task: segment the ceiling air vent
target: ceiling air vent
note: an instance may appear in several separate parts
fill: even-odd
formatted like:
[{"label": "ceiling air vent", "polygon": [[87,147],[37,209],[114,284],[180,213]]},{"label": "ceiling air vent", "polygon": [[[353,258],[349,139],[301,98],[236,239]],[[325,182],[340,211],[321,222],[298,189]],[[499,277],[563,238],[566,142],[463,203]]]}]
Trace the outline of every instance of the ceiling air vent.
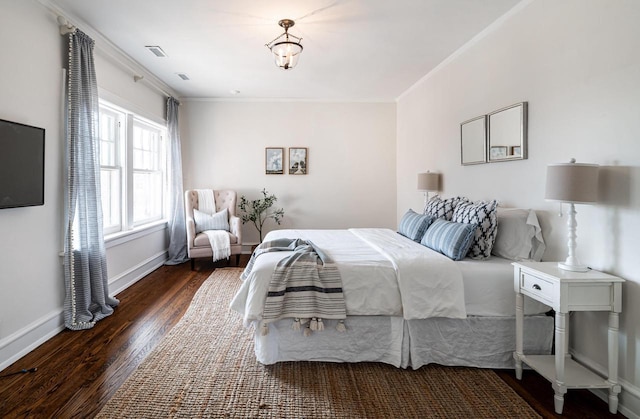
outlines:
[{"label": "ceiling air vent", "polygon": [[163,51],[161,47],[157,46],[146,46],[146,48],[158,57],[167,57],[166,53]]},{"label": "ceiling air vent", "polygon": [[176,73],[178,77],[182,78],[180,79],[187,81],[185,80],[190,80],[189,76],[184,73]]}]

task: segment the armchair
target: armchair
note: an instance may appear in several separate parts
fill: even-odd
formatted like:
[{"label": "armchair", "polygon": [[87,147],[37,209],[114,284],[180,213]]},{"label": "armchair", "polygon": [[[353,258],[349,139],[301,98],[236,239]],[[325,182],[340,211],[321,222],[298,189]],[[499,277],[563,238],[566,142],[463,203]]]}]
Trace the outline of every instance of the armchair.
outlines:
[{"label": "armchair", "polygon": [[[196,190],[187,190],[185,193],[185,212],[188,256],[191,261],[191,269],[194,270],[194,258],[213,257],[213,252],[207,236],[203,233],[196,234],[194,215],[194,208],[199,209],[198,200],[198,194]],[[216,211],[220,211],[227,207],[229,215],[229,225],[230,229],[229,234],[231,255],[236,255],[236,265],[238,265],[242,247],[241,226],[242,224],[240,218],[236,216],[236,209],[237,195],[235,191],[229,190],[213,190],[216,207]]]}]

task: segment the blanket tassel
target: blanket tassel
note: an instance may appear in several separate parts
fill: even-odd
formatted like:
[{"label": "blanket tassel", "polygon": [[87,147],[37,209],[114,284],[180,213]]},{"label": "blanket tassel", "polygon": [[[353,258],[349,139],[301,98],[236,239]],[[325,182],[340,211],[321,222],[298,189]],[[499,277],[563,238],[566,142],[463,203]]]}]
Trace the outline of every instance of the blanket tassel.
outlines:
[{"label": "blanket tassel", "polygon": [[264,336],[268,335],[269,330],[268,327],[267,323],[263,322],[261,329],[261,335]]},{"label": "blanket tassel", "polygon": [[346,328],[344,320],[339,320],[336,326],[336,330],[339,332],[345,332],[346,330]]},{"label": "blanket tassel", "polygon": [[324,324],[321,318],[318,318],[317,321],[317,330],[320,331],[324,330],[325,329]]},{"label": "blanket tassel", "polygon": [[311,319],[309,328],[310,328],[311,331],[317,331],[318,329],[318,321],[315,317]]},{"label": "blanket tassel", "polygon": [[307,325],[304,330],[304,336],[307,337],[311,336],[312,332],[309,325]]},{"label": "blanket tassel", "polygon": [[299,318],[295,318],[293,323],[292,324],[292,330],[297,331],[299,331],[301,326],[300,324],[300,320]]}]

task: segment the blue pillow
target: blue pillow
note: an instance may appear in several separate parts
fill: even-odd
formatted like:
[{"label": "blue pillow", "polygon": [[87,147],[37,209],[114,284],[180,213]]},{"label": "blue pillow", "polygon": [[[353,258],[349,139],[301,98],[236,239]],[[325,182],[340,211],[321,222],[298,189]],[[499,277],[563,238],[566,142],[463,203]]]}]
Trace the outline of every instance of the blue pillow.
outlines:
[{"label": "blue pillow", "polygon": [[198,210],[199,209],[194,209],[194,220],[195,224],[196,234],[208,230],[222,230],[229,231],[230,227],[228,221],[228,209],[224,207],[224,209],[212,215],[206,213]]},{"label": "blue pillow", "polygon": [[399,224],[398,233],[414,241],[419,242],[435,218],[429,215],[419,214],[410,209],[409,209],[402,218]]},{"label": "blue pillow", "polygon": [[467,224],[448,221],[441,219],[436,219],[428,229],[421,240],[421,244],[434,250],[439,252],[456,261],[461,260],[466,256],[472,243],[477,226],[477,224]]}]

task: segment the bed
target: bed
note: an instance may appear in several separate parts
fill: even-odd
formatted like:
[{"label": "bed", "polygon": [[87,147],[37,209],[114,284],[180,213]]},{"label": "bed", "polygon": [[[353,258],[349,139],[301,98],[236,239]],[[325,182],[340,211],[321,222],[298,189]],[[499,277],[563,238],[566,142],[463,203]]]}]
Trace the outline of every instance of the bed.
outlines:
[{"label": "bed", "polygon": [[[346,333],[336,329],[337,320],[325,320],[325,329],[306,336],[292,328],[292,319],[286,318],[269,324],[267,334],[261,332],[263,306],[272,273],[277,263],[292,252],[264,253],[255,259],[250,272],[231,303],[231,308],[241,314],[245,326],[254,328],[255,353],[258,361],[265,364],[287,361],[380,362],[403,368],[418,368],[429,363],[487,368],[514,368],[513,352],[515,348],[515,296],[511,260],[495,256],[480,260],[466,259],[455,261],[392,230],[385,229],[295,230],[274,230],[265,237],[265,242],[282,238],[298,238],[310,241],[329,255],[337,265],[342,279],[346,312]],[[525,327],[527,331],[524,344],[527,353],[546,354],[551,352],[553,337],[553,318],[545,315],[550,308],[534,301],[528,301],[525,307]]]}]

